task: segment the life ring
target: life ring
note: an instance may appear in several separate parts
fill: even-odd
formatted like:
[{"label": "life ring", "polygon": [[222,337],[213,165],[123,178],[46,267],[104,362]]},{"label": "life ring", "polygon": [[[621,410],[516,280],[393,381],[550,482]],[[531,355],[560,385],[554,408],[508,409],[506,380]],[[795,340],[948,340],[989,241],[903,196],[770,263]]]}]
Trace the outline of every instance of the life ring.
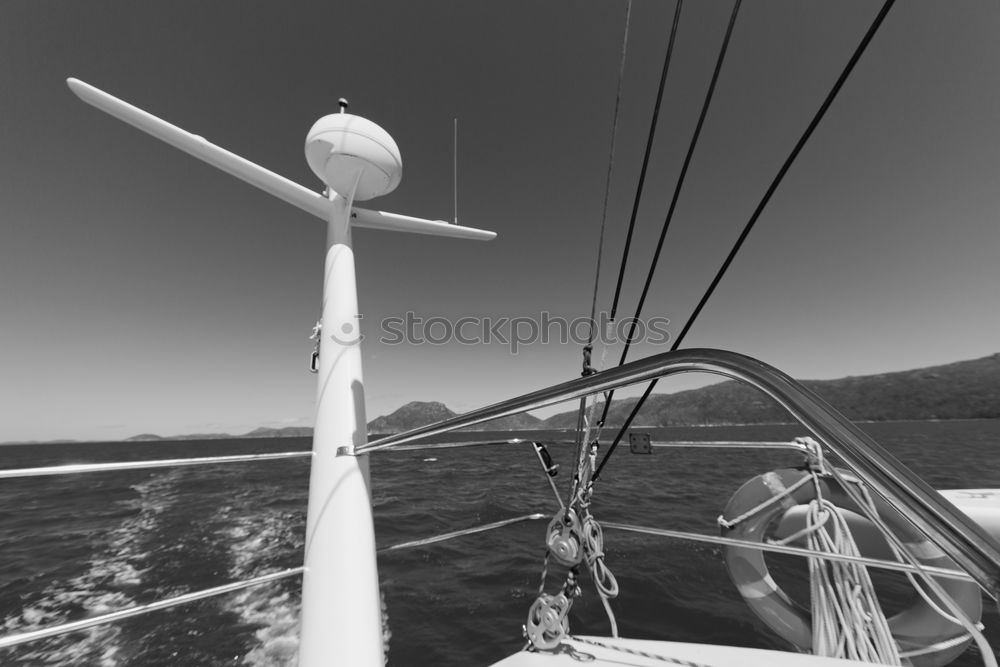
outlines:
[{"label": "life ring", "polygon": [[[800,469],[780,469],[756,477],[745,483],[729,501],[720,520],[723,536],[761,544],[791,508],[808,504],[817,497],[815,483],[801,481],[813,473]],[[810,611],[795,603],[775,582],[769,573],[763,550],[726,546],[725,559],[730,577],[753,612],[774,631],[804,652],[812,651],[812,620]],[[907,608],[887,619],[889,626],[902,654],[909,654],[909,662],[915,667],[940,667],[949,663],[964,651],[972,639],[960,640],[967,634],[964,628],[941,616],[915,591],[914,600]],[[877,513],[920,564],[955,569],[953,561],[876,494],[872,494]],[[867,556],[874,551],[887,552],[887,544],[854,501],[834,478],[819,476],[821,495],[839,508],[856,514],[852,521],[852,532],[859,547]],[[982,612],[981,590],[974,582],[938,577],[936,582],[954,599],[969,618],[978,623]],[[727,528],[728,523],[772,499],[784,496]],[[871,530],[854,531],[859,522],[868,526]],[[925,591],[940,607],[947,609],[930,591]],[[799,483],[790,494],[787,489]]]}]

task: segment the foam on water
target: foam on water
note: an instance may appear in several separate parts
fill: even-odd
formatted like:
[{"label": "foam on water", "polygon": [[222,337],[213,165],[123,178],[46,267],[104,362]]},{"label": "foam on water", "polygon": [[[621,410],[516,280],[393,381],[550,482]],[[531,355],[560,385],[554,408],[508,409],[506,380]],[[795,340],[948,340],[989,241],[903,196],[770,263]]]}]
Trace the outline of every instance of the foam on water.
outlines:
[{"label": "foam on water", "polygon": [[[300,621],[300,608],[299,579],[276,582],[241,591],[229,597],[228,608],[240,614],[241,621],[248,625],[259,626],[254,634],[257,644],[244,656],[241,664],[256,667],[294,667],[297,663]],[[230,506],[221,508],[215,520],[225,524],[225,538],[230,547],[232,566],[229,573],[233,579],[246,579],[273,571],[277,552],[300,555],[304,548],[303,533],[297,530],[296,519],[301,525],[302,516],[269,508],[262,511]],[[381,602],[383,625],[383,642],[387,656],[391,632],[389,628],[387,607],[383,596]]]},{"label": "foam on water", "polygon": [[[234,580],[242,580],[274,571],[277,552],[302,554],[303,544],[301,533],[296,528],[302,519],[289,512],[271,508],[262,510],[249,507],[246,496],[240,496],[234,504],[221,508],[213,519],[226,527],[222,530],[231,558],[230,577]],[[244,656],[241,664],[257,667],[294,667],[297,657],[299,626],[299,596],[293,592],[298,589],[299,579],[280,581],[239,591],[228,598],[226,604],[229,609],[239,614],[243,623],[258,627],[254,634],[257,644]]]},{"label": "foam on water", "polygon": [[[39,594],[38,599],[23,608],[20,613],[4,618],[3,627],[9,633],[30,631],[58,623],[98,615],[131,606],[137,603],[129,592],[140,586],[145,568],[136,566],[148,559],[149,553],[140,549],[142,542],[139,537],[155,530],[159,517],[176,499],[174,488],[178,471],[174,470],[156,474],[149,479],[131,487],[138,495],[118,503],[125,509],[135,512],[126,518],[107,535],[105,547],[91,556],[83,573],[64,582],[54,581]],[[28,664],[43,664],[55,667],[76,667],[80,665],[95,665],[101,667],[119,667],[123,665],[119,625],[109,624],[84,631],[29,644],[14,650],[16,658]]]}]

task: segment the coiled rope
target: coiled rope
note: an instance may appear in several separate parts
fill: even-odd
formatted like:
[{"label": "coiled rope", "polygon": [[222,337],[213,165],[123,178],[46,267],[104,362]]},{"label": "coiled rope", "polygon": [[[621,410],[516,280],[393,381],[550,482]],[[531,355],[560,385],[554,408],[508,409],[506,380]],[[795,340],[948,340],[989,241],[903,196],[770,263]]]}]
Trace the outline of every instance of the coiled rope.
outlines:
[{"label": "coiled rope", "polygon": [[610,622],[612,637],[619,637],[616,619],[608,601],[618,596],[619,588],[616,578],[604,562],[603,539],[603,532],[600,525],[588,512],[585,516],[583,523],[583,533],[585,558],[594,584]]},{"label": "coiled rope", "polygon": [[[808,556],[807,560],[809,569],[812,619],[812,652],[817,655],[899,666],[902,659],[917,653],[901,654],[877,597],[867,567],[859,562],[832,561],[821,556]],[[810,473],[764,501],[728,521],[720,515],[718,523],[726,529],[731,529],[779,503],[783,503],[804,485],[812,484],[814,497],[806,507],[805,527],[779,540],[769,540],[773,545],[786,546],[804,539],[809,550],[819,553],[861,558],[861,553],[842,510],[824,496],[821,478],[835,476],[824,460],[822,446],[808,438],[796,439],[808,448]],[[874,500],[864,485],[853,479],[848,482],[857,488],[866,513],[878,516]],[[959,622],[928,597],[911,573],[906,573],[912,585],[935,612],[954,623]],[[896,556],[902,560],[902,554],[893,546]],[[965,641],[967,636],[955,640]]]},{"label": "coiled rope", "polygon": [[[869,573],[864,565],[809,556],[807,560],[809,569],[812,619],[812,652],[817,655],[900,666],[901,660],[891,629],[878,601]],[[720,516],[718,521],[721,526],[730,529],[775,504],[782,502],[802,486],[813,483],[815,496],[807,506],[805,527],[780,540],[773,541],[775,545],[784,546],[804,538],[811,551],[858,557],[862,556],[846,520],[838,507],[823,497],[820,476],[823,470],[822,462],[814,460],[812,472],[755,507],[728,521]]]},{"label": "coiled rope", "polygon": [[[810,579],[813,653],[817,655],[870,662],[887,665],[900,665],[901,661],[897,646],[884,613],[877,599],[872,581],[866,567],[857,563],[827,562],[818,557],[808,557]],[[807,507],[805,528],[775,543],[784,545],[805,537],[808,548],[820,552],[856,556],[861,554],[845,518],[838,507],[822,497],[816,473],[811,478],[814,482],[817,496]]]}]

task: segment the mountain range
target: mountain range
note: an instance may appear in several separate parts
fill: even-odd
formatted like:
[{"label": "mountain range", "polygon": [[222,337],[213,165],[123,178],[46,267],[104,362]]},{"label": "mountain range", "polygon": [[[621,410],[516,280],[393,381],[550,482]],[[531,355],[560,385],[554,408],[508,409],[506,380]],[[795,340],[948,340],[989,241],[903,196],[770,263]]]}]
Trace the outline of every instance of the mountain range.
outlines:
[{"label": "mountain range", "polygon": [[[407,430],[453,417],[458,415],[440,402],[424,402],[414,401],[403,406],[389,415],[378,417],[367,424],[369,433],[388,434]],[[548,428],[546,421],[526,413],[490,420],[467,430],[478,431],[535,430]]]},{"label": "mountain range", "polygon": [[139,434],[128,438],[124,441],[191,440],[225,439],[238,438],[264,438],[287,437],[308,437],[313,435],[313,427],[286,427],[278,428],[260,427],[240,435],[234,435],[226,433],[191,434],[165,436],[149,433]]},{"label": "mountain range", "polygon": [[[995,418],[1000,417],[1000,353],[983,358],[907,371],[825,380],[806,380],[801,383],[817,393],[853,421]],[[667,394],[652,394],[640,410],[632,425],[652,427],[702,425],[780,423],[791,421],[790,417],[779,405],[750,386],[734,381],[726,381],[696,389]],[[412,402],[387,416],[377,418],[369,423],[369,431],[375,433],[393,433],[413,428],[456,415],[441,403]],[[499,420],[481,425],[476,430],[571,429],[576,427],[577,413],[575,409],[544,419],[516,423]],[[635,406],[637,398],[626,398],[613,401],[605,424],[612,426],[621,425]]]},{"label": "mountain range", "polygon": [[[852,421],[1000,418],[1000,353],[983,358],[906,371],[863,376],[854,376],[831,380],[805,380],[801,384],[817,393]],[[792,420],[779,405],[750,386],[734,381],[726,381],[697,389],[668,394],[652,394],[640,410],[633,424],[637,426],[660,427],[667,426],[780,423]],[[628,398],[613,401],[606,423],[611,426],[623,424],[638,399]],[[547,428],[575,428],[576,410],[550,416],[545,422]]]},{"label": "mountain range", "polygon": [[[826,380],[805,380],[803,384],[820,395],[850,419],[857,421],[1000,418],[1000,352],[983,358],[906,371]],[[651,427],[696,425],[751,424],[788,422],[790,418],[780,406],[751,387],[735,381],[727,381],[695,389],[668,394],[651,394],[632,425]],[[413,401],[386,415],[375,418],[368,425],[369,433],[386,434],[400,432],[452,417],[457,415],[441,402]],[[469,429],[494,431],[517,430],[568,429],[576,427],[577,411],[572,410],[543,419],[524,414],[494,420]],[[198,434],[164,437],[152,434],[133,435],[130,441],[244,438],[305,437],[313,434],[310,427],[286,427],[282,428],[259,428],[238,436],[226,434]],[[610,426],[621,425],[636,403],[635,397],[613,401],[606,423]]]}]

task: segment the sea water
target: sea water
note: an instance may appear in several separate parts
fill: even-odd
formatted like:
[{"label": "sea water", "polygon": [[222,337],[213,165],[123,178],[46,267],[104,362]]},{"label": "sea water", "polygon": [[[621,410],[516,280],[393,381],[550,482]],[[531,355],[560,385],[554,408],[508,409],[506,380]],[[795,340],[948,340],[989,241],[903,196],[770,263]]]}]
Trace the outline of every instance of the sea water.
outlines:
[{"label": "sea water", "polygon": [[[0,615],[5,634],[80,618],[301,565],[309,463],[303,459],[0,481]],[[379,563],[387,622],[389,665],[486,665],[522,648],[521,626],[538,591],[544,554],[545,521],[532,521],[427,547],[382,554]],[[295,664],[300,579],[295,578],[0,652],[0,665],[175,667],[241,665],[280,667]],[[377,540],[383,546],[558,507],[529,444],[374,454],[371,465]],[[622,636],[786,649],[787,645],[753,616],[727,577],[718,546],[606,530],[606,562],[618,578],[622,594],[613,604]],[[596,519],[717,534],[716,520],[732,493],[748,478],[772,469],[799,464],[801,457],[792,451],[657,450],[651,455],[632,455],[624,446],[614,456],[597,484],[592,511]],[[935,488],[1000,488],[1000,420],[877,423],[860,425]],[[232,440],[8,446],[0,448],[4,468],[87,462],[306,450],[308,439]],[[664,428],[657,437],[676,440],[786,440],[805,433],[795,426]],[[582,596],[574,604],[570,623],[574,633],[608,634],[608,618],[585,576]],[[570,479],[572,447],[552,446],[549,450],[561,467],[556,480],[563,494]],[[983,621],[993,646],[1000,646],[1000,619],[992,602],[986,601]],[[545,590],[558,591],[565,572],[551,567]],[[980,665],[973,648],[953,665]],[[897,582],[887,581],[886,598],[902,595]]]}]

